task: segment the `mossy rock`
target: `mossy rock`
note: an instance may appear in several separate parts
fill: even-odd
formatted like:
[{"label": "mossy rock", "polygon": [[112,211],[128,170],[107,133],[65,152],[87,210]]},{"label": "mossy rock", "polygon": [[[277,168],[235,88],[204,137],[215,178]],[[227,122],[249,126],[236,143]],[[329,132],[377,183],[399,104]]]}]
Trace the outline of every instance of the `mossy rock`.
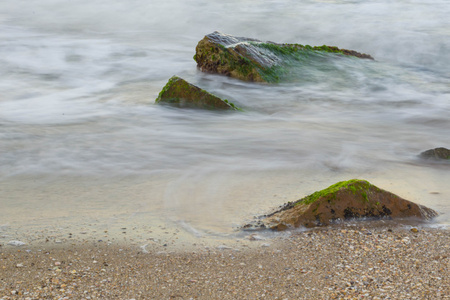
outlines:
[{"label": "mossy rock", "polygon": [[299,226],[310,227],[329,225],[335,221],[364,218],[386,218],[390,219],[397,218],[408,218],[412,217],[420,219],[430,219],[438,215],[434,210],[404,199],[396,195],[375,186],[364,180],[353,179],[348,181],[339,182],[323,190],[314,193],[306,197],[294,202],[288,202],[272,213],[261,217],[255,224],[244,225],[244,229],[252,229],[256,227],[268,228],[276,230],[282,230]]},{"label": "mossy rock", "polygon": [[279,44],[271,42],[263,42],[255,39],[240,37],[236,37],[218,32],[216,32],[206,35],[198,44],[196,48],[195,60],[199,69],[205,72],[222,74],[245,81],[273,83],[281,81],[289,75],[289,69],[305,60],[314,59],[324,54],[328,54],[336,56],[350,56],[360,58],[373,59],[370,55],[359,53],[352,50],[342,49],[332,46],[314,46],[295,44]]},{"label": "mossy rock", "polygon": [[177,76],[173,76],[163,88],[155,102],[158,104],[165,104],[182,108],[195,108],[215,110],[227,110],[225,109],[240,110],[235,105],[227,100],[224,100],[192,84]]},{"label": "mossy rock", "polygon": [[422,152],[419,156],[425,159],[438,160],[445,160],[450,161],[450,149],[444,148],[445,147],[441,147],[439,148],[432,149]]}]

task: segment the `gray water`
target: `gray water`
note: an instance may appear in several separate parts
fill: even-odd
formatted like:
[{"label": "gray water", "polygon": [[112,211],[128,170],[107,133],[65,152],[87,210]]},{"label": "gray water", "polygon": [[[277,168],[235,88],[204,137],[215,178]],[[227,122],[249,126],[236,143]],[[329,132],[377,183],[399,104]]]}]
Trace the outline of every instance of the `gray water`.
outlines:
[{"label": "gray water", "polygon": [[[0,6],[0,225],[11,230],[88,224],[98,228],[165,225],[196,236],[226,235],[255,214],[263,213],[285,202],[297,199],[342,180],[360,177],[409,200],[429,206],[441,213],[435,224],[450,225],[450,169],[448,164],[430,164],[416,158],[420,152],[437,147],[450,147],[450,8],[447,1],[222,1],[136,0],[123,2],[94,0],[60,1],[55,0],[21,1],[5,0]],[[205,35],[217,30],[228,34],[278,42],[336,46],[371,54],[376,61],[340,59],[296,70],[302,80],[274,85],[246,83],[222,76],[200,73],[193,58],[196,45]],[[154,100],[169,78],[175,74],[243,108],[244,112],[222,113],[194,110],[182,110],[155,105]]]}]

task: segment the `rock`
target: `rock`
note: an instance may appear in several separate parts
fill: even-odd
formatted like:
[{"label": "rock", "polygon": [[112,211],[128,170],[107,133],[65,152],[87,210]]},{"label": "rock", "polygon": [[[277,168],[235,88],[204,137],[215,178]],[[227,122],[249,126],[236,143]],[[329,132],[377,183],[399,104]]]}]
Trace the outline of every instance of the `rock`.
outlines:
[{"label": "rock", "polygon": [[375,186],[364,180],[353,179],[348,181],[339,182],[325,189],[312,194],[295,202],[289,202],[282,206],[276,211],[268,215],[262,217],[258,224],[264,223],[265,227],[277,230],[283,230],[292,227],[297,227],[301,226],[310,227],[328,225],[334,221],[339,220],[347,220],[367,217],[370,218],[400,218],[415,217],[421,219],[430,219],[438,215],[435,211],[421,205],[416,204]]},{"label": "rock", "polygon": [[432,149],[422,152],[420,155],[421,157],[425,159],[440,160],[449,160],[450,162],[450,150],[446,148],[442,147],[438,148]]},{"label": "rock", "polygon": [[20,246],[26,245],[27,244],[21,241],[15,240],[11,241],[10,241],[6,244],[8,245],[15,246],[19,247]]},{"label": "rock", "polygon": [[202,72],[216,73],[225,75],[246,81],[271,83],[278,82],[282,79],[284,73],[289,73],[289,68],[297,62],[301,63],[306,60],[320,57],[324,54],[351,56],[360,58],[373,59],[370,55],[359,53],[352,50],[340,49],[336,47],[323,45],[313,47],[308,45],[292,44],[279,44],[271,42],[264,42],[254,39],[242,37],[236,37],[218,32],[216,32],[206,35],[198,44],[196,48],[196,53],[194,57],[198,67]]},{"label": "rock", "polygon": [[168,82],[159,95],[155,102],[161,104],[167,104],[182,108],[191,108],[214,109],[232,109],[239,110],[235,105],[227,100],[223,100],[196,86],[191,84],[179,77],[173,76]]},{"label": "rock", "polygon": [[251,241],[253,241],[266,240],[263,237],[256,234],[252,234],[247,238]]}]

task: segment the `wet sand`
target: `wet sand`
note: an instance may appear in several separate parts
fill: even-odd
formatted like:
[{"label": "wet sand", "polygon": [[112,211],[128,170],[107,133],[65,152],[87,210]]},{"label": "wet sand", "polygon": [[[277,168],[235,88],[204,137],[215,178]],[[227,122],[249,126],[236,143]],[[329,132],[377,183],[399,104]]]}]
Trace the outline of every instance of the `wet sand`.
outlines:
[{"label": "wet sand", "polygon": [[70,243],[41,242],[31,245],[13,246],[3,242],[0,248],[0,299],[261,299],[450,299],[450,230],[387,224],[375,226],[371,223],[357,223],[293,233],[288,236],[269,237],[259,233],[249,233],[240,240],[224,244],[218,242],[208,245],[200,243],[185,247],[151,241],[144,247],[125,241],[107,243],[87,238],[83,241],[75,239]]}]

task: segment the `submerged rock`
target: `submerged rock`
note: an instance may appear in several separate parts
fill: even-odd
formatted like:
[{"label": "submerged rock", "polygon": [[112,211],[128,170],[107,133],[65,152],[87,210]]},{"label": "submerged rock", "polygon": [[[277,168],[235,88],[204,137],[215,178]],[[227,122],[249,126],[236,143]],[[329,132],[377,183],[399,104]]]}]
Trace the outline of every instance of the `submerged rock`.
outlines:
[{"label": "submerged rock", "polygon": [[191,84],[180,77],[174,76],[168,80],[168,82],[159,95],[155,102],[161,104],[167,104],[182,108],[191,108],[214,109],[232,109],[239,110],[235,105],[227,100],[223,100],[196,86]]},{"label": "submerged rock", "polygon": [[263,216],[254,224],[245,225],[243,229],[251,229],[257,227],[268,228],[278,230],[283,230],[292,227],[297,227],[301,226],[310,227],[328,225],[334,221],[364,218],[400,218],[415,217],[421,219],[430,219],[438,215],[435,211],[421,205],[416,204],[375,186],[366,181],[354,179],[337,183],[325,189],[312,194],[295,202],[288,202],[276,211],[268,215]]},{"label": "submerged rock", "polygon": [[450,162],[450,150],[446,148],[442,147],[438,148],[432,149],[422,152],[420,155],[421,157],[425,159],[442,160],[449,160]]},{"label": "submerged rock", "polygon": [[196,53],[194,57],[200,70],[206,72],[222,74],[242,80],[246,81],[263,82],[277,82],[281,80],[283,76],[295,62],[300,62],[329,53],[336,55],[351,56],[361,58],[373,59],[370,55],[359,53],[352,50],[342,49],[332,46],[317,46],[313,47],[308,45],[292,44],[279,44],[271,42],[264,42],[254,39],[240,37],[236,37],[218,32],[214,32],[205,36],[198,44],[196,48]]}]

